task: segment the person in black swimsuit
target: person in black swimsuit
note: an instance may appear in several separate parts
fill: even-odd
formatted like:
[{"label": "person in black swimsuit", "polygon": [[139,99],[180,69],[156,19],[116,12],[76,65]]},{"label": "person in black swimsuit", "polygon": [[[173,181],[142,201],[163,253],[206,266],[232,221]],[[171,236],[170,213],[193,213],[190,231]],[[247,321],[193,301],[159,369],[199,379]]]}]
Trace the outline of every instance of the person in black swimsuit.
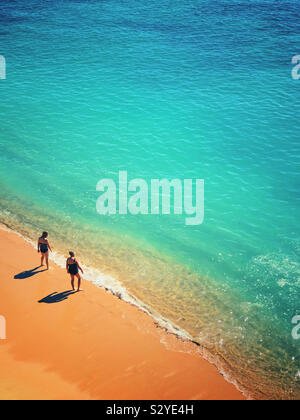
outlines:
[{"label": "person in black swimsuit", "polygon": [[74,284],[74,280],[75,276],[77,277],[78,281],[78,288],[77,290],[79,293],[80,289],[81,281],[81,277],[79,273],[79,269],[83,275],[83,271],[79,264],[79,263],[75,257],[75,253],[71,251],[72,252],[69,252],[70,257],[67,259],[66,263],[66,267],[67,273],[69,273],[71,277],[71,283],[73,291],[75,290]]},{"label": "person in black swimsuit", "polygon": [[52,250],[47,238],[48,236],[48,232],[43,232],[42,236],[38,239],[38,254],[40,251],[42,255],[41,258],[41,266],[45,265],[44,264],[44,259],[46,259],[47,270],[48,268],[49,270],[49,249],[52,253]]}]

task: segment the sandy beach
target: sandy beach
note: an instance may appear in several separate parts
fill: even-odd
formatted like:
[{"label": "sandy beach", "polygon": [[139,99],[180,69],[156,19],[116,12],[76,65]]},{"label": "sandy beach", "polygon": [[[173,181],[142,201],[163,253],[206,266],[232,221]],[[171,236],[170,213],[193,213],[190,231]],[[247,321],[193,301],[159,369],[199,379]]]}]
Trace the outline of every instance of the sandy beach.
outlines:
[{"label": "sandy beach", "polygon": [[89,282],[83,281],[83,292],[73,294],[70,290],[70,281],[65,271],[51,262],[50,271],[43,271],[44,267],[37,268],[40,262],[40,257],[32,246],[16,234],[8,230],[0,229],[0,314],[6,318],[7,340],[0,340],[0,399],[194,399],[244,399],[243,395],[231,384],[225,380],[216,368],[201,358],[195,345],[181,340],[157,327],[151,318],[137,308],[119,299]]}]

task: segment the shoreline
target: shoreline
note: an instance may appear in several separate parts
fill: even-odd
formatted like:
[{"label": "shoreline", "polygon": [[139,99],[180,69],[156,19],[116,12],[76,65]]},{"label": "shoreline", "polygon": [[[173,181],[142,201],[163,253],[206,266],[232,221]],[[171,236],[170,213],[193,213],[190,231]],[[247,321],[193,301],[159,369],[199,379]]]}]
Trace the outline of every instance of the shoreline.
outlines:
[{"label": "shoreline", "polygon": [[[21,273],[36,267],[39,263],[39,257],[34,251],[30,243],[8,227],[4,229],[0,226],[1,271],[0,290],[0,313],[7,319],[7,340],[0,340],[1,365],[0,384],[0,399],[53,399],[188,399],[245,399],[241,392],[224,378],[215,366],[203,359],[196,347],[191,341],[179,339],[175,336],[176,332],[167,332],[162,327],[158,329],[152,316],[137,306],[131,305],[89,281],[83,281],[83,292],[76,294],[69,294],[70,282],[64,270],[51,260],[51,270],[38,272],[27,277],[22,278]],[[36,390],[36,381],[43,383],[44,379],[46,384],[43,390]],[[21,387],[26,381],[26,390]]]}]

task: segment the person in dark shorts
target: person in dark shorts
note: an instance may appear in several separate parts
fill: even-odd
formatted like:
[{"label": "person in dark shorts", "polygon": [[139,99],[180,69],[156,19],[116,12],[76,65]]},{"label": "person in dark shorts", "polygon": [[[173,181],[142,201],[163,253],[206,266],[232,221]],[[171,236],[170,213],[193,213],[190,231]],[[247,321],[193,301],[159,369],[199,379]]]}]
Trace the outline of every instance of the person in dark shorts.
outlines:
[{"label": "person in dark shorts", "polygon": [[44,264],[44,259],[46,259],[47,270],[48,268],[49,270],[49,249],[52,253],[52,250],[48,240],[48,232],[43,232],[42,236],[38,239],[38,253],[42,252],[41,253],[41,266],[45,265]]},{"label": "person in dark shorts", "polygon": [[75,275],[78,280],[78,288],[77,290],[79,293],[80,289],[81,281],[81,277],[79,273],[79,269],[83,275],[83,271],[79,264],[79,263],[75,257],[75,253],[71,251],[69,253],[70,257],[67,259],[66,263],[66,267],[67,273],[69,273],[71,277],[71,283],[73,291],[75,290],[74,283]]}]

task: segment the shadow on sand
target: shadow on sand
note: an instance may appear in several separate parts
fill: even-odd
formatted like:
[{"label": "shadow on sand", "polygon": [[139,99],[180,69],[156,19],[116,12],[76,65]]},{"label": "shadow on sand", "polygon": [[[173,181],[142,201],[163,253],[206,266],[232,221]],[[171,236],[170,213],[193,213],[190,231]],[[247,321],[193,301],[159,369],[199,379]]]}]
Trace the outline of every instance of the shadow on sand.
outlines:
[{"label": "shadow on sand", "polygon": [[47,269],[39,270],[38,269],[43,266],[39,266],[35,268],[30,270],[24,271],[14,276],[14,279],[25,279],[33,276],[39,273],[41,273],[45,271],[47,271]]},{"label": "shadow on sand", "polygon": [[71,290],[70,290],[60,293],[55,292],[38,301],[38,303],[45,303],[49,304],[58,303],[68,299],[69,296],[77,293],[78,292]]}]

